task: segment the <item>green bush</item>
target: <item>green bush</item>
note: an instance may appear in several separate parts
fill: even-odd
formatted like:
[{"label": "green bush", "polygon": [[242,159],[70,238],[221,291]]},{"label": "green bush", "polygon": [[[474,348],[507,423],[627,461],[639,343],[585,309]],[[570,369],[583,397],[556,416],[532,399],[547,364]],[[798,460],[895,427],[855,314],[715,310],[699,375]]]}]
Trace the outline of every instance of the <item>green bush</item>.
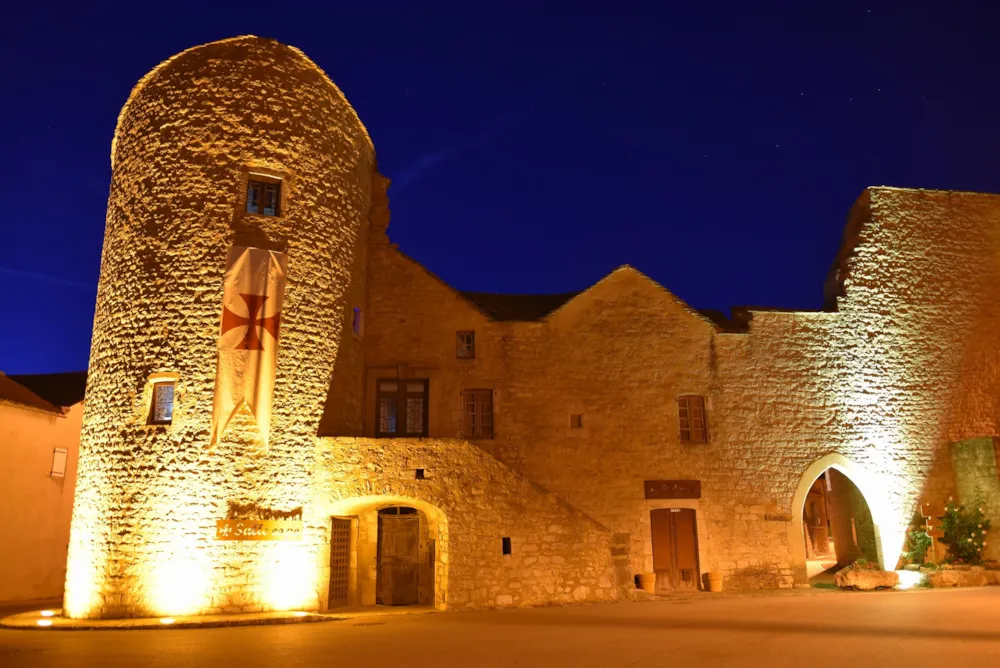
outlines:
[{"label": "green bush", "polygon": [[950,498],[945,510],[945,514],[939,518],[943,535],[940,541],[947,546],[949,555],[947,559],[948,563],[978,565],[982,563],[982,554],[987,542],[986,537],[991,525],[983,510],[981,499],[977,497],[968,509],[965,505],[956,505]]},{"label": "green bush", "polygon": [[907,548],[903,555],[909,563],[920,564],[924,562],[927,552],[930,548],[932,542],[930,537],[924,529],[914,529],[909,532],[907,542]]}]

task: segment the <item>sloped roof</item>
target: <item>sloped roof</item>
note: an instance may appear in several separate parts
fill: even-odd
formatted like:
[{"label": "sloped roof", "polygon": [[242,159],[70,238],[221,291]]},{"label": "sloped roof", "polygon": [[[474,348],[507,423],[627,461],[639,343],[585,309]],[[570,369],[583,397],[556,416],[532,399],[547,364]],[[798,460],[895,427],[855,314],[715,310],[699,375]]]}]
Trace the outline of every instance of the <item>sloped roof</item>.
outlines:
[{"label": "sloped roof", "polygon": [[0,403],[9,404],[31,409],[58,414],[62,414],[61,409],[7,376],[0,374]]},{"label": "sloped roof", "polygon": [[581,293],[577,292],[554,294],[501,294],[463,291],[458,293],[491,319],[495,321],[508,322],[528,322],[541,320]]},{"label": "sloped roof", "polygon": [[7,377],[53,406],[69,407],[82,401],[85,393],[87,373],[86,371],[60,373],[16,375]]}]

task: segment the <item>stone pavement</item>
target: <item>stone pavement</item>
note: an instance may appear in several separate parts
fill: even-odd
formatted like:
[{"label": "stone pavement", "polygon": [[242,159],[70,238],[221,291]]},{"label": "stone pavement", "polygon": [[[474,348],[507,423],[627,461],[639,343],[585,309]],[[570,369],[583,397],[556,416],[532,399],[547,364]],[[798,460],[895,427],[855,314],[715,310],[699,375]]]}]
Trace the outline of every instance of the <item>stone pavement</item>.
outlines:
[{"label": "stone pavement", "polygon": [[0,629],[0,665],[4,668],[36,667],[113,668],[182,668],[232,666],[243,668],[327,666],[485,667],[530,666],[587,668],[601,666],[751,666],[824,668],[828,666],[923,668],[996,666],[1000,660],[1000,588],[849,593],[808,591],[800,594],[720,597],[698,596],[651,602],[436,614],[416,614],[346,617],[335,623],[131,632],[29,632]]}]

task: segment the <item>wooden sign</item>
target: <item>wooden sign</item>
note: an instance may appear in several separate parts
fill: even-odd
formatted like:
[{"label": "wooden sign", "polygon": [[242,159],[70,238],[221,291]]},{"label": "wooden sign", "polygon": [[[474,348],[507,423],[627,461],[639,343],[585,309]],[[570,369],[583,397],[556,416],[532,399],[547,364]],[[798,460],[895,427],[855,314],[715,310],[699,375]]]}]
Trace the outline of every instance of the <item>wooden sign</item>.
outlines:
[{"label": "wooden sign", "polygon": [[792,514],[765,514],[765,521],[792,522]]},{"label": "wooden sign", "polygon": [[701,498],[701,485],[700,480],[651,480],[644,482],[645,496],[646,499],[696,499]]},{"label": "wooden sign", "polygon": [[250,540],[257,541],[277,541],[300,540],[302,536],[302,522],[298,520],[217,520],[215,540],[234,541]]}]

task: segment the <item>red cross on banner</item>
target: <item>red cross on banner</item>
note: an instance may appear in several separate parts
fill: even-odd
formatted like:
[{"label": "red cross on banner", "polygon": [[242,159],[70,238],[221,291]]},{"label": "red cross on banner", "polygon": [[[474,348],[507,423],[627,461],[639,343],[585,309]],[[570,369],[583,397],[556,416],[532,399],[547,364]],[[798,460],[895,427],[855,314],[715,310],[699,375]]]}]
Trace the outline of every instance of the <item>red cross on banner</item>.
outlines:
[{"label": "red cross on banner", "polygon": [[229,251],[224,282],[222,317],[218,345],[218,359],[211,436],[211,444],[218,442],[233,416],[245,403],[256,420],[263,442],[268,442],[279,339],[280,325],[288,257],[279,252],[233,246]]}]

